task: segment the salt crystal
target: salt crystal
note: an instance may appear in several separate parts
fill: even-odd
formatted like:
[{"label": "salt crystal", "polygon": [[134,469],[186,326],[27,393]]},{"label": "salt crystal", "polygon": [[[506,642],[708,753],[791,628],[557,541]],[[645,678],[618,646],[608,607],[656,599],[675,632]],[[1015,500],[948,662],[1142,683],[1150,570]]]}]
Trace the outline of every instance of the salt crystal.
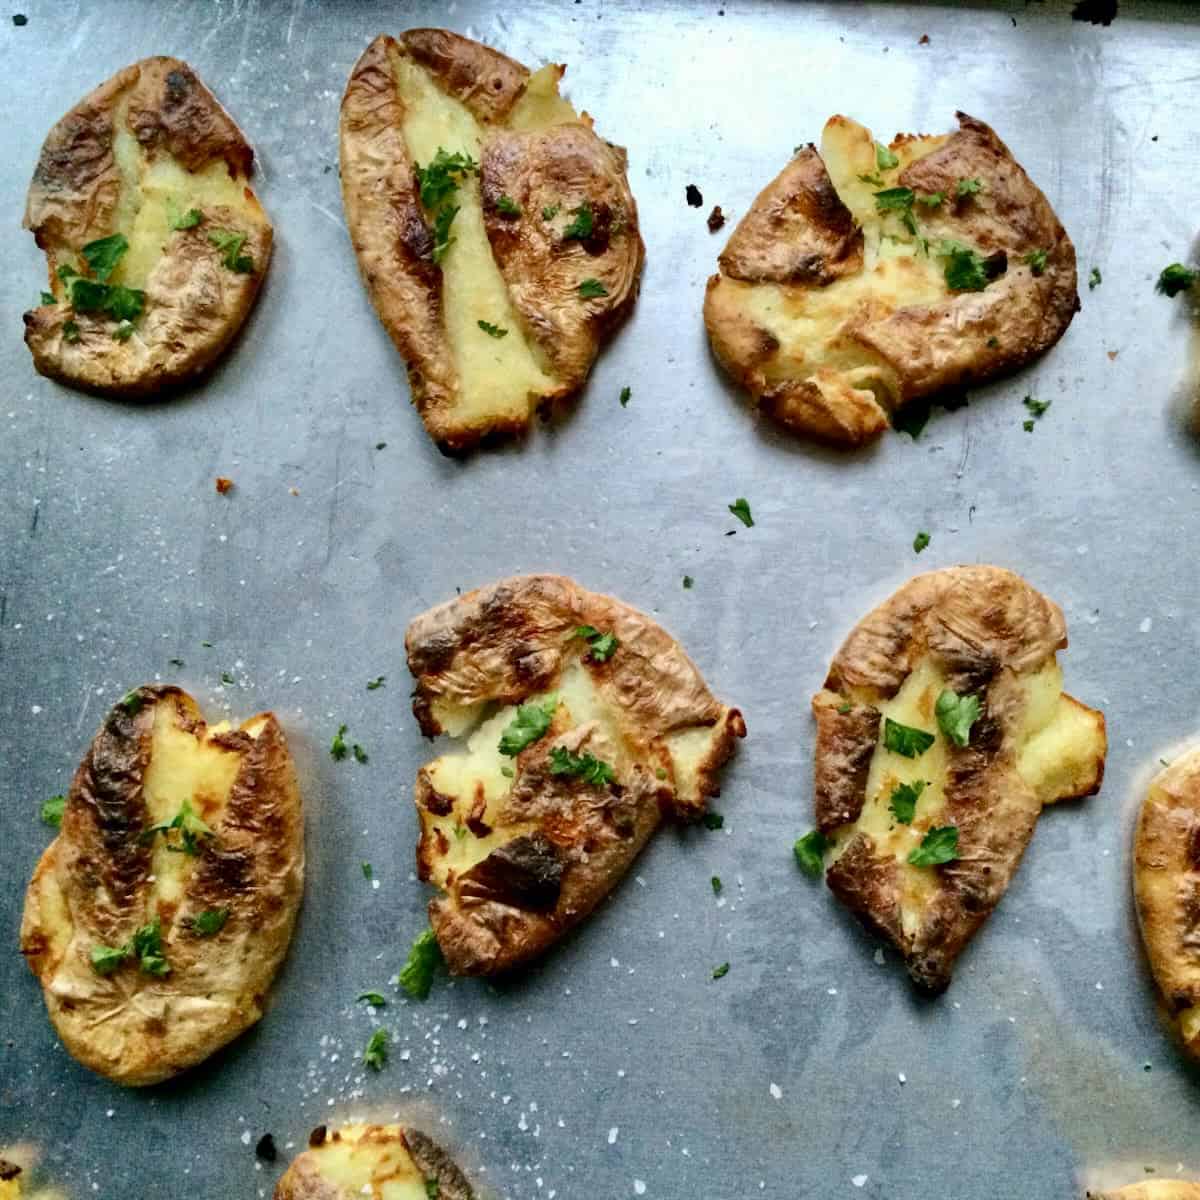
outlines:
[{"label": "salt crystal", "polygon": [[870,1177],[866,1174],[861,1174],[852,1177],[851,1181],[854,1186],[861,1189],[867,1182]]},{"label": "salt crystal", "polygon": [[642,1195],[646,1193],[646,1186],[645,1182],[639,1179],[635,1179],[633,1182],[633,1189],[635,1194]]},{"label": "salt crystal", "polygon": [[617,1140],[619,1129],[615,1126],[609,1129],[607,1137],[607,1141],[609,1145],[615,1144]]},{"label": "salt crystal", "polygon": [[769,1094],[776,1100],[782,1099],[782,1090],[776,1083],[771,1082],[769,1086]]}]

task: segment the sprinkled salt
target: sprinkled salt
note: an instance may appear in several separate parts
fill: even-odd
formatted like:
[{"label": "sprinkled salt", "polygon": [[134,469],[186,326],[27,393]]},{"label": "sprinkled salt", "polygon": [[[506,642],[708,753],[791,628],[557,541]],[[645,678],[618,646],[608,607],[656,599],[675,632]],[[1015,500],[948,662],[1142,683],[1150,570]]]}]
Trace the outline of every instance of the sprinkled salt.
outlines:
[{"label": "sprinkled salt", "polygon": [[769,1086],[769,1094],[776,1100],[782,1099],[782,1089],[776,1083],[771,1082]]},{"label": "sprinkled salt", "polygon": [[607,1137],[607,1141],[609,1145],[615,1144],[617,1140],[619,1129],[616,1125],[609,1129]]},{"label": "sprinkled salt", "polygon": [[852,1177],[851,1182],[857,1188],[863,1188],[870,1177],[866,1174],[861,1174]]}]

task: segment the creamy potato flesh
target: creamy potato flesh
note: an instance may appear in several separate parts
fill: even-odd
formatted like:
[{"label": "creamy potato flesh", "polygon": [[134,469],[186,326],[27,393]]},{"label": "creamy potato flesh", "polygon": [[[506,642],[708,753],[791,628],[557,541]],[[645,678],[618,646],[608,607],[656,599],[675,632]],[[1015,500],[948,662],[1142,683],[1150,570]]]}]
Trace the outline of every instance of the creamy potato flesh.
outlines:
[{"label": "creamy potato flesh", "polygon": [[399,1126],[347,1126],[340,1130],[338,1138],[328,1138],[322,1146],[305,1152],[315,1164],[323,1180],[340,1189],[348,1197],[367,1197],[371,1200],[428,1200],[425,1178],[410,1156]]}]

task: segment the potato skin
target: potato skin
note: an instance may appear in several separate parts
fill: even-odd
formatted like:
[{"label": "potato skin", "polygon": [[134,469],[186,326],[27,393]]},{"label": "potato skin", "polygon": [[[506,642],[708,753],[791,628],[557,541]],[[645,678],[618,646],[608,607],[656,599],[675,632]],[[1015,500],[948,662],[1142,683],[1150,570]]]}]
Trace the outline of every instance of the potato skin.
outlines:
[{"label": "potato skin", "polygon": [[[989,125],[960,112],[958,130],[933,152],[909,164],[895,181],[898,186],[954,197],[958,179],[979,178],[985,190],[967,202],[949,202],[921,217],[930,240],[953,239],[975,246],[985,256],[1004,251],[1008,270],[981,292],[949,293],[937,304],[865,305],[841,327],[834,347],[842,357],[860,345],[864,364],[879,362],[888,369],[894,405],[995,378],[1015,370],[1045,352],[1062,336],[1079,306],[1074,247],[1048,202]],[[849,385],[846,369],[831,370],[821,362],[822,346],[805,355],[805,373],[783,377],[769,369],[780,346],[776,338],[751,317],[738,293],[723,282],[769,283],[802,290],[822,289],[862,268],[862,239],[846,224],[851,215],[837,195],[817,151],[811,145],[802,150],[756,200],[734,232],[706,291],[705,320],[713,350],[722,366],[768,416],[792,430],[833,445],[861,446],[888,427],[887,413],[869,391]],[[1023,258],[1035,249],[1047,251],[1046,268],[1037,276]]]},{"label": "potato skin", "polygon": [[1189,1056],[1200,1061],[1200,1032],[1188,1040],[1179,1025],[1180,1011],[1200,1005],[1200,749],[1193,749],[1156,774],[1140,810],[1133,846],[1133,878],[1135,901],[1147,957],[1166,1013]]},{"label": "potato skin", "polygon": [[1200,1183],[1177,1180],[1160,1179],[1144,1181],[1116,1189],[1102,1192],[1087,1192],[1087,1200],[1200,1200]]},{"label": "potato skin", "polygon": [[[203,737],[206,727],[192,697],[172,686],[147,685],[130,694],[137,701],[113,707],[72,780],[60,833],[42,855],[29,888],[21,930],[21,952],[41,984],[52,1023],[69,1052],[85,1066],[119,1083],[137,1087],[162,1081],[203,1060],[260,1019],[269,987],[286,951],[302,895],[304,866],[303,817],[295,772],[284,735],[273,714],[259,714],[263,725],[255,738],[239,730],[216,735],[217,744],[243,756],[214,840],[203,839],[181,900],[162,898],[150,876],[153,848],[140,834],[151,824],[141,787],[150,763],[155,712],[161,704],[174,704],[179,727]],[[162,918],[162,940],[172,972],[161,978],[143,974],[131,963],[104,977],[92,968],[89,956],[93,945],[120,946],[156,913]],[[220,906],[230,909],[224,928],[203,938],[187,924],[190,915]]]},{"label": "potato skin", "polygon": [[[132,337],[122,342],[112,338],[112,322],[92,313],[73,314],[66,303],[41,306],[24,314],[25,337],[38,372],[74,388],[122,398],[144,399],[190,382],[207,371],[236,335],[253,306],[271,257],[273,234],[270,222],[247,187],[246,192],[255,219],[250,226],[239,214],[234,224],[248,235],[244,251],[253,257],[254,271],[238,274],[221,267],[219,251],[208,242],[204,227],[172,233],[146,285],[146,309]],[[113,232],[123,181],[112,148],[121,103],[126,103],[124,121],[148,158],[168,154],[190,172],[222,160],[234,179],[249,180],[254,153],[233,120],[184,61],[155,56],[123,69],[84,98],[53,127],[44,143],[28,194],[24,222],[47,257],[49,288],[62,290],[55,275],[64,255]],[[204,213],[209,228],[231,220],[231,214],[215,206]],[[77,342],[64,339],[63,323],[73,318],[80,329]]]},{"label": "potato skin", "polygon": [[[914,983],[933,994],[948,987],[956,958],[999,901],[1018,866],[1046,799],[1017,772],[1015,738],[1025,704],[1015,679],[1047,663],[1066,642],[1065,623],[1059,608],[1014,573],[992,566],[960,566],[917,576],[859,622],[841,647],[812,706],[817,725],[815,765],[815,812],[817,828],[828,835],[858,818],[866,798],[867,771],[878,740],[879,704],[895,696],[917,664],[931,658],[950,689],[981,698],[982,710],[966,747],[952,749],[945,785],[946,802],[938,823],[958,827],[959,858],[936,869],[936,890],[914,930],[902,925],[900,868],[892,855],[880,855],[871,835],[858,830],[825,875],[830,889],[871,931],[893,943],[902,954]],[[1103,751],[1095,767],[1067,784],[1070,795],[1092,794],[1101,786]],[[1103,714],[1087,709],[1102,732]]]},{"label": "potato skin", "polygon": [[[442,267],[433,261],[434,237],[419,199],[414,166],[401,129],[406,110],[394,82],[391,55],[407,56],[425,68],[437,86],[469,108],[485,131],[479,173],[487,236],[518,315],[555,372],[556,386],[537,399],[540,410],[567,399],[583,385],[602,343],[626,317],[636,297],[644,253],[623,151],[599,139],[586,119],[535,131],[509,130],[503,124],[524,92],[530,74],[524,66],[488,47],[444,30],[417,28],[394,38],[381,34],[366,49],[351,72],[341,106],[340,155],[343,201],[352,241],[366,289],[380,321],[407,364],[412,397],[429,434],[446,454],[461,454],[491,440],[525,434],[530,419],[498,414],[470,420],[454,411],[461,383],[444,325]],[[547,236],[535,193],[552,191],[554,200],[568,210],[587,200],[600,217],[597,236],[589,245]],[[524,210],[518,218],[498,219],[494,204],[502,193],[516,200]],[[577,289],[584,278],[597,279],[609,295],[583,300]]]},{"label": "potato skin", "polygon": [[[719,795],[718,772],[746,731],[741,713],[718,702],[678,643],[644,615],[612,598],[589,592],[563,576],[514,577],[464,595],[415,618],[405,635],[409,666],[417,681],[412,708],[423,732],[431,738],[442,731],[433,707],[438,702],[467,706],[488,700],[511,705],[553,689],[579,644],[570,637],[584,623],[617,634],[620,649],[605,663],[582,660],[602,698],[621,714],[623,737],[636,753],[637,768],[601,806],[571,781],[549,773],[549,746],[555,738],[575,753],[581,749],[558,724],[517,757],[517,776],[507,806],[512,822],[534,821],[560,859],[558,889],[551,902],[514,903],[497,897],[493,881],[472,879],[457,899],[447,894],[430,902],[430,921],[452,973],[493,975],[540,954],[587,914],[618,881],[665,816],[685,821],[701,817],[708,797]],[[677,779],[663,737],[696,726],[713,728],[716,735],[690,786]],[[530,845],[517,865],[529,880],[526,894],[533,894],[545,847]],[[417,778],[417,807],[446,812],[423,767]],[[418,873],[428,879],[435,847],[426,835],[418,848]]]}]

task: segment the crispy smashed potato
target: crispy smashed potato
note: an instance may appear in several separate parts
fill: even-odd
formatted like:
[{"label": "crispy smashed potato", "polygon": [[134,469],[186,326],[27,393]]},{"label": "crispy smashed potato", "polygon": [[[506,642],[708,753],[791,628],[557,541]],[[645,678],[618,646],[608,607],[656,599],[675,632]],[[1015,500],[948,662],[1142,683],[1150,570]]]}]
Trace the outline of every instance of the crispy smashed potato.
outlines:
[{"label": "crispy smashed potato", "polygon": [[414,28],[396,39],[383,35],[370,44],[351,72],[341,110],[341,175],[346,216],[363,278],[378,316],[408,365],[412,396],[431,437],[446,453],[464,452],[485,439],[524,433],[533,414],[569,397],[584,384],[601,342],[628,313],[636,296],[644,253],[623,150],[598,138],[586,114],[579,115],[556,90],[565,67],[549,65],[535,73],[492,49],[444,30]]},{"label": "crispy smashed potato", "polygon": [[122,397],[148,397],[189,381],[208,369],[233,339],[252,308],[271,256],[273,228],[248,184],[254,155],[238,127],[185,62],[158,56],[127,67],[94,90],[55,125],[45,141],[28,194],[24,223],[47,256],[49,289],[39,307],[25,314],[25,337],[38,372],[74,387]]},{"label": "crispy smashed potato", "polygon": [[1185,1051],[1200,1060],[1200,747],[1175,760],[1155,776],[1142,806],[1135,834],[1133,866],[1135,897],[1144,944],[1165,1011]]},{"label": "crispy smashed potato", "polygon": [[886,430],[890,414],[911,401],[1008,373],[1046,351],[1062,336],[1078,307],[1075,250],[1048,202],[991,128],[960,112],[958,131],[942,136],[898,135],[889,147],[877,146],[867,128],[838,115],[826,123],[821,148],[804,146],[759,196],[733,233],[708,284],[704,317],[714,353],[731,377],[750,393],[762,411],[788,428],[829,443],[855,447]]},{"label": "crispy smashed potato", "polygon": [[444,754],[419,769],[415,797],[422,830],[417,855],[419,875],[443,891],[429,906],[431,925],[452,973],[477,975],[502,971],[537,956],[587,915],[621,877],[665,816],[688,822],[704,815],[707,797],[718,795],[717,774],[746,730],[742,715],[714,698],[696,668],[670,636],[641,613],[556,575],[512,578],[453,600],[414,619],[405,636],[409,665],[417,681],[413,709],[424,734],[466,738],[465,749]]},{"label": "crispy smashed potato", "polygon": [[948,987],[954,962],[1007,889],[1044,805],[1097,792],[1102,781],[1106,744],[1104,716],[1064,694],[1056,652],[1068,644],[1060,609],[1014,573],[990,565],[943,569],[914,578],[858,624],[833,659],[824,687],[812,700],[816,720],[815,805],[817,830],[829,841],[827,883],[836,896],[870,929],[900,950],[913,981],[932,993]]},{"label": "crispy smashed potato", "polygon": [[1139,1182],[1115,1190],[1087,1193],[1087,1200],[1200,1200],[1200,1183],[1177,1180],[1160,1179]]},{"label": "crispy smashed potato", "polygon": [[50,1018],[68,1051],[84,1065],[121,1084],[141,1086],[167,1079],[206,1058],[260,1019],[271,983],[286,952],[302,895],[304,864],[303,821],[295,771],[282,730],[272,713],[260,713],[233,730],[224,723],[208,728],[192,698],[176,687],[155,685],[134,689],[111,710],[72,781],[59,834],[43,854],[27,892],[20,949],[42,986]]},{"label": "crispy smashed potato", "polygon": [[310,1141],[310,1148],[298,1156],[277,1183],[273,1200],[356,1200],[365,1195],[382,1200],[427,1200],[432,1196],[444,1200],[473,1200],[474,1192],[459,1168],[454,1164],[445,1151],[420,1131],[395,1125],[349,1125],[328,1135],[319,1130]]}]

